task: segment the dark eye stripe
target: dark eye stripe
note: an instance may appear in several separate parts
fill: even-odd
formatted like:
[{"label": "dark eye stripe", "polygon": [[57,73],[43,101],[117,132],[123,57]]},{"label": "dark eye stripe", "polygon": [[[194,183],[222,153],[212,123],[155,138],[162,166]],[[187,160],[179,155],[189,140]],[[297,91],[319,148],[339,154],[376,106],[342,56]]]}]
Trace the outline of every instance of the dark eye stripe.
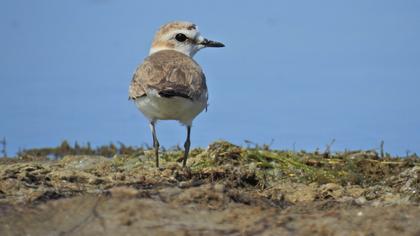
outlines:
[{"label": "dark eye stripe", "polygon": [[175,37],[176,40],[180,42],[182,42],[186,41],[187,38],[186,35],[182,34],[183,33],[178,33]]}]

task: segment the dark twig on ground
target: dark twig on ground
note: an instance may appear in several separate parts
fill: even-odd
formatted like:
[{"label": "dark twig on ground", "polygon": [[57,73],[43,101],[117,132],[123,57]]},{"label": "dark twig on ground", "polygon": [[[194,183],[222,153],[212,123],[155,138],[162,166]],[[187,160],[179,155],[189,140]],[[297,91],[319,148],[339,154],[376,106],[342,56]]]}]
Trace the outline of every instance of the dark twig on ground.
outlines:
[{"label": "dark twig on ground", "polygon": [[1,145],[2,143],[2,147],[1,152],[3,157],[7,157],[7,142],[5,137],[3,137],[3,138],[0,142]]}]

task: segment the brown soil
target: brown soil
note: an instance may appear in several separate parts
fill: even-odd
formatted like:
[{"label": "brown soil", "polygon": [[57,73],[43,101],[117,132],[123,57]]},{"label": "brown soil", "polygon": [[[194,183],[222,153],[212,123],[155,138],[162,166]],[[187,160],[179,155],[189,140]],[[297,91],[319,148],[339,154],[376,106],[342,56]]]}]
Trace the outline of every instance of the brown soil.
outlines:
[{"label": "brown soil", "polygon": [[188,169],[182,169],[176,161],[183,153],[179,151],[166,151],[162,156],[162,169],[154,169],[152,151],[146,151],[131,155],[117,155],[112,158],[97,156],[67,156],[59,160],[49,160],[44,157],[24,156],[12,159],[0,158],[0,235],[420,235],[420,162],[418,158],[379,158],[375,152],[352,152],[329,154],[280,152],[256,148],[241,148],[226,142],[216,142],[207,149],[196,149],[192,151]]}]

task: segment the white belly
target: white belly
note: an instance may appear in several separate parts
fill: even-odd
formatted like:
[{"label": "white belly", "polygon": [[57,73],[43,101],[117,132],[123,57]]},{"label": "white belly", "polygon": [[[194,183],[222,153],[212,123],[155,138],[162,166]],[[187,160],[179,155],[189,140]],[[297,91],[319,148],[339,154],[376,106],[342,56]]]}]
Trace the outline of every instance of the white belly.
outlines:
[{"label": "white belly", "polygon": [[207,99],[203,99],[200,101],[194,101],[181,97],[173,97],[169,98],[161,97],[157,94],[149,93],[148,95],[135,100],[135,102],[140,111],[151,121],[164,120],[179,120],[182,124],[191,126],[192,120],[201,112],[206,108],[207,104]]}]

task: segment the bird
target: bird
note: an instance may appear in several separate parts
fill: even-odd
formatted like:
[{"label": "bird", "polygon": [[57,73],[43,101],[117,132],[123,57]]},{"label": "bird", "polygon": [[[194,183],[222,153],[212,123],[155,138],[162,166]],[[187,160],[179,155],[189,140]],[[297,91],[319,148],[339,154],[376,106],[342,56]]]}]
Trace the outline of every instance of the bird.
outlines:
[{"label": "bird", "polygon": [[192,57],[201,49],[212,47],[216,48],[225,46],[223,43],[207,39],[201,35],[196,24],[188,21],[174,21],[165,24],[160,27],[155,35],[148,55],[135,71],[129,87],[129,97],[148,120],[152,135],[156,167],[159,168],[159,143],[156,131],[156,123],[160,120],[176,120],[186,127],[187,135],[184,145],[183,161],[182,165],[185,169],[191,143],[190,139],[192,123],[196,116],[208,107],[208,91],[206,83],[206,78],[201,67]]}]

